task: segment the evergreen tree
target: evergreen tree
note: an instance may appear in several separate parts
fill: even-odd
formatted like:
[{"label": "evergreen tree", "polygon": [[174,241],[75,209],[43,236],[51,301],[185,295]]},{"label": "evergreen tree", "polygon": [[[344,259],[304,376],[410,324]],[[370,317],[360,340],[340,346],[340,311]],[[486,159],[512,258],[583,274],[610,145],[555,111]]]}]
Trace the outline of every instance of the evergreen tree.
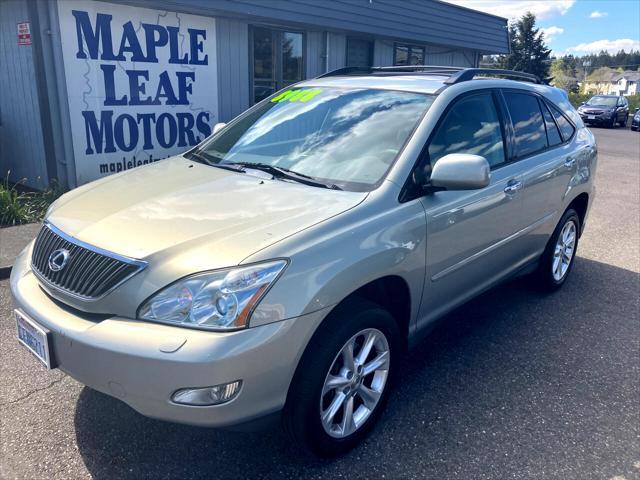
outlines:
[{"label": "evergreen tree", "polygon": [[534,13],[528,12],[516,22],[509,25],[509,31],[511,54],[500,56],[499,61],[499,67],[534,74],[543,80],[547,80],[549,73],[551,50],[546,47],[543,34],[535,25],[536,19]]}]

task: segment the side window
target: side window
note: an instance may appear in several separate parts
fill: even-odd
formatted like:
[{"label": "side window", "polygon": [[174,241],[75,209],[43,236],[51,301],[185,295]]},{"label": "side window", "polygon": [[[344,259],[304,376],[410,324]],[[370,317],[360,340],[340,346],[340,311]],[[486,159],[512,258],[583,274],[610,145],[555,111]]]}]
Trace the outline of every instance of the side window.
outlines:
[{"label": "side window", "polygon": [[550,112],[546,106],[542,105],[541,106],[543,113],[546,128],[548,144],[552,147],[561,144],[563,141],[557,126]]},{"label": "side window", "polygon": [[458,99],[449,110],[433,136],[428,148],[429,158],[432,166],[439,158],[452,153],[466,153],[484,156],[492,168],[505,162],[503,138],[499,119],[491,92],[478,93]]},{"label": "side window", "polygon": [[548,105],[557,124],[561,132],[564,141],[568,141],[573,135],[575,131],[575,128],[569,121],[557,108],[552,105]]},{"label": "side window", "polygon": [[516,157],[520,158],[544,150],[547,146],[547,141],[545,127],[542,115],[538,101],[535,96],[524,93],[508,92],[504,92],[505,100],[513,123],[516,143]]}]

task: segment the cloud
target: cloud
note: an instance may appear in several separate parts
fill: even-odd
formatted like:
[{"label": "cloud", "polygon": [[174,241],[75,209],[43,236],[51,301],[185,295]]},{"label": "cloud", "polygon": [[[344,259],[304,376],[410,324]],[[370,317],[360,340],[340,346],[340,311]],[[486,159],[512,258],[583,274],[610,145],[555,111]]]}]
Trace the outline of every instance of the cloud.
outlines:
[{"label": "cloud", "polygon": [[574,4],[576,0],[513,0],[509,1],[499,0],[444,0],[451,3],[503,17],[513,20],[518,18],[528,11],[533,12],[536,16],[537,20],[546,20],[561,15],[565,15]]},{"label": "cloud", "polygon": [[579,54],[592,53],[597,53],[603,50],[607,51],[610,53],[616,53],[621,50],[624,50],[628,52],[632,50],[640,50],[640,41],[626,38],[628,39],[605,40],[605,39],[587,43],[582,43],[566,49],[566,53],[575,53]]},{"label": "cloud", "polygon": [[541,31],[544,35],[545,40],[548,42],[552,42],[556,36],[560,35],[564,33],[564,29],[560,27],[554,26],[550,26],[552,27],[542,28],[540,29]]},{"label": "cloud", "polygon": [[596,10],[590,13],[589,18],[599,18],[608,16],[608,13],[606,12],[601,12]]}]

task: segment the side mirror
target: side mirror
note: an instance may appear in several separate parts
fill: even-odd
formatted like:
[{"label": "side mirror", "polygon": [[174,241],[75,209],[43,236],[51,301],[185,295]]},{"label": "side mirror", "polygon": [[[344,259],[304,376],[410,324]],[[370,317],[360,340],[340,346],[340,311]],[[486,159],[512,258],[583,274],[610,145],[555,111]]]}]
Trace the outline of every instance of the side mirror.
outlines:
[{"label": "side mirror", "polygon": [[221,123],[217,123],[213,128],[213,132],[211,133],[215,134],[225,127],[226,125],[226,123],[222,122]]},{"label": "side mirror", "polygon": [[481,189],[489,185],[490,179],[490,167],[486,159],[481,156],[470,154],[448,154],[437,161],[432,170],[430,180],[430,185],[437,188],[441,188],[449,190],[470,190]]},{"label": "side mirror", "polygon": [[587,103],[583,101],[582,103],[581,101],[581,105],[585,105]]},{"label": "side mirror", "polygon": [[638,113],[636,112],[640,111],[640,107],[635,109],[635,113]]}]

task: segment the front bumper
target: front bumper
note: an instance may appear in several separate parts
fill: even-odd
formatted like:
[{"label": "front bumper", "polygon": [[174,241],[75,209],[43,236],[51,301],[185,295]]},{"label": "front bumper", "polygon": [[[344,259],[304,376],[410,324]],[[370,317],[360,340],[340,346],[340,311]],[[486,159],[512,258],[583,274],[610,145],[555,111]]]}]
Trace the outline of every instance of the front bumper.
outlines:
[{"label": "front bumper", "polygon": [[631,126],[632,129],[636,130],[640,129],[640,119],[636,120],[635,117],[632,121]]},{"label": "front bumper", "polygon": [[[15,262],[11,278],[11,289],[16,307],[52,332],[54,360],[59,368],[80,382],[104,393],[120,399],[145,416],[187,424],[221,427],[245,423],[278,411],[284,406],[289,385],[303,351],[311,336],[326,314],[326,309],[300,317],[235,332],[220,333],[195,330],[117,317],[96,318],[69,308],[50,298],[41,288],[27,264],[28,253],[23,253]],[[175,391],[182,388],[210,386],[239,380],[243,382],[240,394],[228,403],[214,406],[190,406],[173,403],[170,398]]]},{"label": "front bumper", "polygon": [[595,118],[589,119],[587,114],[580,113],[580,117],[585,124],[595,124],[597,125],[610,124],[612,120],[611,116],[603,114],[595,115],[591,115]]}]

